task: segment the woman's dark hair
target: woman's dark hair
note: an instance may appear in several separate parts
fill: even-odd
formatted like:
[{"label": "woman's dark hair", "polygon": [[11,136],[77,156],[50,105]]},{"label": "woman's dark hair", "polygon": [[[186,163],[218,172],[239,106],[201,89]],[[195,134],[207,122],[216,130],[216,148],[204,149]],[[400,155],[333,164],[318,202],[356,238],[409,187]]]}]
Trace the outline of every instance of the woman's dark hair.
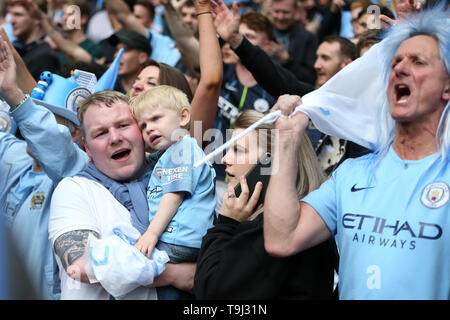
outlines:
[{"label": "woman's dark hair", "polygon": [[159,73],[159,81],[160,85],[167,85],[172,86],[179,89],[184,92],[187,96],[190,104],[192,101],[193,95],[188,82],[183,73],[179,70],[171,66],[164,63],[158,62],[154,60],[149,60],[145,65],[145,67],[151,66],[155,66],[159,68],[160,72]]}]

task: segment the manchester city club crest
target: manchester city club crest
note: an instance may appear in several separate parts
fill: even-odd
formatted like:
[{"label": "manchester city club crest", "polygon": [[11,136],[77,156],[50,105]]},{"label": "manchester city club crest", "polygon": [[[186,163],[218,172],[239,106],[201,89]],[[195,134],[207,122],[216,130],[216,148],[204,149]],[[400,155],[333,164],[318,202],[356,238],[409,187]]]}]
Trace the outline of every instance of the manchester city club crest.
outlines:
[{"label": "manchester city club crest", "polygon": [[80,102],[85,99],[91,95],[91,92],[87,89],[83,87],[79,87],[74,89],[69,92],[66,98],[66,107],[71,110],[77,113],[80,107]]},{"label": "manchester city club crest", "polygon": [[434,209],[439,208],[445,205],[448,201],[450,197],[450,193],[449,186],[444,182],[434,182],[427,185],[424,189],[422,193],[421,201],[426,207]]},{"label": "manchester city club crest", "polygon": [[155,173],[158,179],[161,180],[162,173],[162,169],[160,168],[155,168],[154,171],[155,169]]},{"label": "manchester city club crest", "polygon": [[32,197],[31,201],[31,205],[30,209],[33,210],[40,210],[42,207],[44,203],[46,198],[44,192],[35,192]]},{"label": "manchester city club crest", "polygon": [[259,98],[254,101],[254,109],[258,111],[263,113],[268,111],[270,107],[268,101],[262,98]]}]

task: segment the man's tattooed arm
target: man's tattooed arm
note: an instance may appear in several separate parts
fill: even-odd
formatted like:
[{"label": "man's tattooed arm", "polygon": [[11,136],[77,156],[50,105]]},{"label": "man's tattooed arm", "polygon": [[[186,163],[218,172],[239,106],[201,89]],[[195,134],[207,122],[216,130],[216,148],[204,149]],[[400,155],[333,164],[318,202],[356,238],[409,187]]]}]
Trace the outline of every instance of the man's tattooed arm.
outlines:
[{"label": "man's tattooed arm", "polygon": [[71,266],[79,259],[83,256],[85,249],[87,245],[87,241],[89,234],[92,234],[98,238],[99,238],[99,234],[94,231],[90,230],[75,230],[63,234],[57,238],[54,244],[54,249],[56,254],[60,259],[67,273],[69,267]]}]

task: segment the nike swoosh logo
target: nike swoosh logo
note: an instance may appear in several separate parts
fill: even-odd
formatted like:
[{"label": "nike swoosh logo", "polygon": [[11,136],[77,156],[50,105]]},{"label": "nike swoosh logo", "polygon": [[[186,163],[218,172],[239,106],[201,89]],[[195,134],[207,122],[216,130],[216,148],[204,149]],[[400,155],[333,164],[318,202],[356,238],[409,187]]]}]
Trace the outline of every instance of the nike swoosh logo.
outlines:
[{"label": "nike swoosh logo", "polygon": [[225,89],[229,90],[230,91],[236,92],[239,90],[231,85],[232,84],[226,83],[225,85]]},{"label": "nike swoosh logo", "polygon": [[368,187],[356,188],[356,184],[354,184],[351,189],[351,192],[355,192],[367,189],[375,188],[373,187]]}]

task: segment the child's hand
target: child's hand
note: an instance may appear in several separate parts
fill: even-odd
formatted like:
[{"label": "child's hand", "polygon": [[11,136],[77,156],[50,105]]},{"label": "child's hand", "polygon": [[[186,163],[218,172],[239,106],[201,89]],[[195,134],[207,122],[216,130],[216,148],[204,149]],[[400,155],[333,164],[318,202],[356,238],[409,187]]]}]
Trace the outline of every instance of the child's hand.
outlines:
[{"label": "child's hand", "polygon": [[148,232],[145,233],[139,238],[135,245],[135,247],[149,259],[150,259],[154,248],[158,239],[152,234]]}]

